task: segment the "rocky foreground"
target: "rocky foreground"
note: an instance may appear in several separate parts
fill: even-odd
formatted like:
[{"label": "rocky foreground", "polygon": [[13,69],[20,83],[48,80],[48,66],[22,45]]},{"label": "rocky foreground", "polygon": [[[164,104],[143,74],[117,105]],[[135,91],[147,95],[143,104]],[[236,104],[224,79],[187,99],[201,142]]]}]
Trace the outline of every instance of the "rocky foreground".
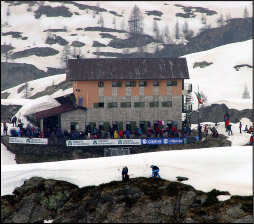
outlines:
[{"label": "rocky foreground", "polygon": [[253,217],[253,196],[232,196],[229,200],[223,201],[218,201],[217,196],[230,194],[227,192],[221,192],[214,189],[210,192],[206,193],[195,189],[189,185],[177,182],[170,182],[162,179],[144,178],[134,178],[127,182],[119,182],[115,181],[97,186],[91,186],[80,188],[73,184],[63,181],[34,177],[24,182],[22,186],[15,189],[12,195],[1,196],[1,223],[28,223],[43,222],[43,220],[52,219],[54,223],[125,223],[209,223],[213,222],[218,223],[252,223]]}]

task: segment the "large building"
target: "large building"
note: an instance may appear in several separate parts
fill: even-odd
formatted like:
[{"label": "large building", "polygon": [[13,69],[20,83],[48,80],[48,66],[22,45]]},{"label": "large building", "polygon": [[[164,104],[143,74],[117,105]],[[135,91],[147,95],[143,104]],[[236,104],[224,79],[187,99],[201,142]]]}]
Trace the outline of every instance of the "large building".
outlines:
[{"label": "large building", "polygon": [[180,129],[182,125],[182,115],[184,100],[183,92],[184,88],[184,79],[189,79],[187,63],[185,58],[125,58],[81,59],[68,59],[68,66],[67,79],[73,81],[73,90],[78,108],[84,108],[69,111],[61,114],[61,126],[62,130],[70,128],[84,131],[85,127],[89,126],[103,127],[107,129],[108,125],[121,129],[139,127],[146,128],[149,121],[151,125],[160,125],[175,124]]}]

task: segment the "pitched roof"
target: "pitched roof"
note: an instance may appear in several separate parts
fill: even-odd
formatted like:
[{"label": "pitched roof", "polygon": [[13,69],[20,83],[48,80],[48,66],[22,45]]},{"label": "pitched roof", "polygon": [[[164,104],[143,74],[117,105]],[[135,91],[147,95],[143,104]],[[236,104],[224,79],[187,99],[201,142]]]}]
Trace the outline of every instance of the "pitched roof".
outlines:
[{"label": "pitched roof", "polygon": [[189,76],[186,58],[109,58],[97,59],[92,58],[88,59],[68,59],[68,75],[69,79],[73,81],[106,80],[148,80],[183,79],[189,79]]}]

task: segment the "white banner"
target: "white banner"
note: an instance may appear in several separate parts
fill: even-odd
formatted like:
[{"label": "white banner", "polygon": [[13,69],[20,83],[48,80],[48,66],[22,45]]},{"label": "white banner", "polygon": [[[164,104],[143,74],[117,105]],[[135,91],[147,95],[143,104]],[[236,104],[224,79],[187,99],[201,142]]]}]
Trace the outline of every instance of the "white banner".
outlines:
[{"label": "white banner", "polygon": [[46,138],[31,138],[15,137],[9,137],[9,143],[14,143],[29,144],[48,144],[48,139]]},{"label": "white banner", "polygon": [[139,139],[96,139],[94,140],[67,140],[66,143],[67,146],[97,146],[114,145],[141,145],[141,140]]}]

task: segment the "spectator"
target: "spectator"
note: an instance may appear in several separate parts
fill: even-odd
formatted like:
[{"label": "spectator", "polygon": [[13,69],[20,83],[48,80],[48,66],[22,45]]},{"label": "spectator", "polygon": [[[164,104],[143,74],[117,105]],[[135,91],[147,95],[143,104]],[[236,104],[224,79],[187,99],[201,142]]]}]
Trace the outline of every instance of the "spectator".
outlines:
[{"label": "spectator", "polygon": [[242,124],[240,120],[239,127],[240,133],[243,133],[241,132],[242,126]]},{"label": "spectator", "polygon": [[130,139],[130,131],[128,130],[126,130],[126,135],[127,139]]},{"label": "spectator", "polygon": [[14,128],[14,123],[16,128],[16,125],[17,118],[18,117],[14,116],[11,121],[13,125]]},{"label": "spectator", "polygon": [[249,130],[248,128],[246,124],[244,132],[245,131],[247,134]]},{"label": "spectator", "polygon": [[231,135],[233,135],[231,127],[233,126],[229,123],[227,127],[228,131],[228,133],[229,137]]},{"label": "spectator", "polygon": [[251,125],[248,131],[249,134],[250,132],[250,135],[253,130],[252,126]]},{"label": "spectator", "polygon": [[114,138],[117,139],[118,137],[117,131],[115,131],[114,134]]}]

